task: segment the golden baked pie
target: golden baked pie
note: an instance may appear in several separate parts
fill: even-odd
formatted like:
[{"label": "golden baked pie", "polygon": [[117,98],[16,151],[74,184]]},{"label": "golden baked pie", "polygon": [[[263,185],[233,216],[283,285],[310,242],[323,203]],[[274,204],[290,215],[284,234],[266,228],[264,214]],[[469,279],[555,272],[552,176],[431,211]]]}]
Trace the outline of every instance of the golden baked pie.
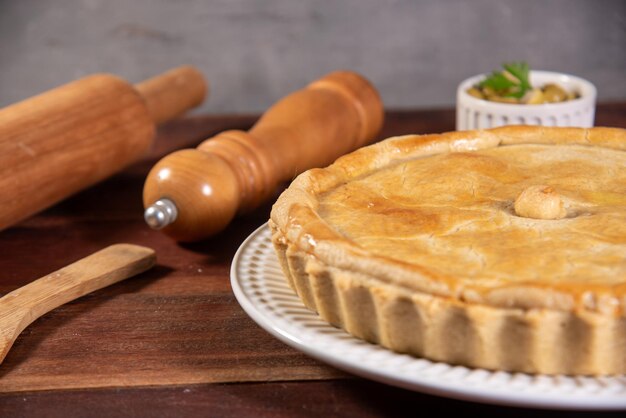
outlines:
[{"label": "golden baked pie", "polygon": [[394,137],[346,155],[327,168],[310,170],[297,177],[274,204],[269,222],[274,246],[289,283],[309,309],[315,310],[325,320],[355,336],[396,351],[448,363],[490,369],[533,373],[610,375],[626,373],[626,130],[611,128],[559,128],[512,126],[488,130]]}]

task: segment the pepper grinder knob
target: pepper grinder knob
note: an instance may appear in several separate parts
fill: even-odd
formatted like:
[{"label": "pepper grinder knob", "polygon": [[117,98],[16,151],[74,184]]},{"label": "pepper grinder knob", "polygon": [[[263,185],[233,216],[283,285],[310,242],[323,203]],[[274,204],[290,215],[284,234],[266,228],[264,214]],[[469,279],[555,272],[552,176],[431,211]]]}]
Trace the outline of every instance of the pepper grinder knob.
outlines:
[{"label": "pepper grinder knob", "polygon": [[157,201],[146,209],[144,213],[144,218],[147,224],[153,229],[159,230],[171,224],[176,220],[178,213],[177,207],[171,199],[164,198],[157,200]]}]

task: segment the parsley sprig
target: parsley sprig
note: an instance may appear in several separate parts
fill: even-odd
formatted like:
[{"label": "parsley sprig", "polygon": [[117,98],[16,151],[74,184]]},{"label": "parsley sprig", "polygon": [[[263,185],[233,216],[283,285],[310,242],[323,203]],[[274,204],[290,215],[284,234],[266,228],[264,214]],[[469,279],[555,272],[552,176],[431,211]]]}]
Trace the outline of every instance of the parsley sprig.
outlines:
[{"label": "parsley sprig", "polygon": [[484,88],[489,88],[493,90],[498,94],[504,97],[522,98],[528,90],[533,90],[529,80],[529,65],[525,62],[512,62],[503,64],[504,71],[493,71],[491,75],[479,83],[479,87]]}]

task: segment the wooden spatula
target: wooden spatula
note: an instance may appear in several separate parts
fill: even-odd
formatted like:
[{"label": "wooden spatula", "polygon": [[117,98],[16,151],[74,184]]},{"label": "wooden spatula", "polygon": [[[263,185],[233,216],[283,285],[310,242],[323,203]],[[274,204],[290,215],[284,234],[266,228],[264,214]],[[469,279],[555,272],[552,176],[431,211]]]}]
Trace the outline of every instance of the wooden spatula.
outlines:
[{"label": "wooden spatula", "polygon": [[0,363],[2,362],[16,339],[23,330],[39,317],[63,304],[94,291],[142,272],[152,267],[155,263],[156,258],[155,253],[152,249],[140,246],[128,244],[116,244],[103,249],[57,271],[47,275],[9,293],[0,299]]}]

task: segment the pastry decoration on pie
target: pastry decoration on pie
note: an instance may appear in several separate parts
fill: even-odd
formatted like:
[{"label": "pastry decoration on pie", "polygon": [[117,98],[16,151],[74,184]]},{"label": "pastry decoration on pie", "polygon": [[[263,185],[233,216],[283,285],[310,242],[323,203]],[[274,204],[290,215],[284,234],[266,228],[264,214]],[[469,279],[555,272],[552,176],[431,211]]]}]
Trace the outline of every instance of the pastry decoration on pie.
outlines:
[{"label": "pastry decoration on pie", "polygon": [[270,222],[273,243],[288,282],[307,307],[317,312],[323,319],[357,337],[399,352],[458,365],[504,371],[551,374],[612,375],[626,373],[626,130],[614,128],[561,128],[510,126],[496,129],[394,137],[345,155],[326,168],[309,170],[296,178],[273,205]]}]

